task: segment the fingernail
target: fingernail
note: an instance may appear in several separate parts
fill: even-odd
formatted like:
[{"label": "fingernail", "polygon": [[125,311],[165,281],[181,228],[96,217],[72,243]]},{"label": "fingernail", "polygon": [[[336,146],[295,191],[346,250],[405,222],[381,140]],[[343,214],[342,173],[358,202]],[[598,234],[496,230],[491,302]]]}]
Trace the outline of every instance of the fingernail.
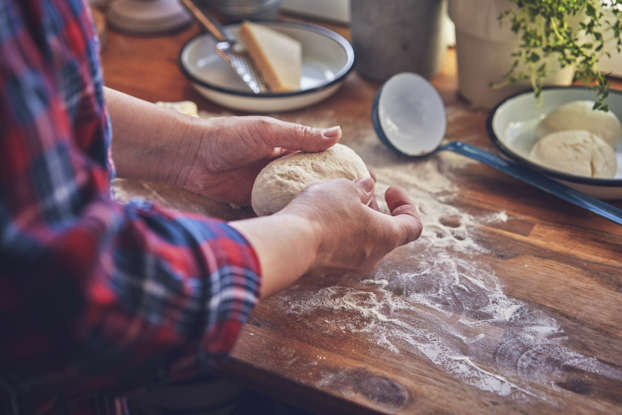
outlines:
[{"label": "fingernail", "polygon": [[327,128],[323,130],[322,134],[324,138],[330,139],[341,136],[341,127],[339,126],[332,126],[334,127]]},{"label": "fingernail", "polygon": [[373,190],[374,186],[374,182],[372,178],[371,177],[367,177],[365,178],[357,179],[357,184],[361,186],[366,193],[370,193]]}]

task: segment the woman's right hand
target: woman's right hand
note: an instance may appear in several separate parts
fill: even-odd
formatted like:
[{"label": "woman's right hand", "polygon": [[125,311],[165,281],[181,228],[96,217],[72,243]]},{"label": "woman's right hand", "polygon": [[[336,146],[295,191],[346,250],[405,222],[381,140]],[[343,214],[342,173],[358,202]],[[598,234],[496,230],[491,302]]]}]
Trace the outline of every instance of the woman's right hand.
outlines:
[{"label": "woman's right hand", "polygon": [[330,270],[369,271],[386,254],[395,248],[418,238],[422,228],[413,205],[404,191],[396,187],[390,187],[384,195],[391,214],[386,214],[374,209],[376,205],[373,196],[374,180],[369,178],[356,181],[341,179],[330,180],[308,187],[283,209],[272,215],[228,223],[240,232],[252,245],[260,262],[261,272],[261,296],[265,297],[288,286],[305,273]]},{"label": "woman's right hand", "polygon": [[422,227],[414,206],[404,191],[397,187],[390,187],[384,195],[391,214],[385,214],[369,206],[377,206],[374,199],[374,181],[370,178],[353,181],[339,178],[308,187],[285,208],[274,215],[301,215],[314,227],[315,258],[308,271],[343,270],[364,272],[371,270],[383,256],[395,248],[417,239],[421,233]]}]

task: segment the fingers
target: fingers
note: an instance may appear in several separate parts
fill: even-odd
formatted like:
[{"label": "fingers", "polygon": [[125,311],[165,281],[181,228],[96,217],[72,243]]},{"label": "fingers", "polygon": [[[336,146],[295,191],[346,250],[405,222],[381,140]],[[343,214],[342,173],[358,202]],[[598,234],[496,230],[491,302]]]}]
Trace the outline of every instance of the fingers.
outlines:
[{"label": "fingers", "polygon": [[365,205],[371,206],[371,202],[375,202],[374,192],[374,188],[375,182],[370,176],[365,178],[361,178],[354,181],[356,187],[358,191],[361,202]]},{"label": "fingers", "polygon": [[370,175],[374,181],[375,183],[377,180],[377,178],[375,174],[369,167],[368,165],[367,168],[367,169]]},{"label": "fingers", "polygon": [[315,260],[309,269],[324,269],[329,268],[362,271],[369,270],[385,255],[398,246],[416,239],[421,232],[421,224],[418,219],[413,205],[404,191],[398,188],[389,188],[385,195],[392,214],[388,214],[368,208],[373,202],[375,182],[370,176],[353,181],[341,178],[329,180],[309,186],[283,210],[293,214],[300,215],[314,225],[316,244]]},{"label": "fingers", "polygon": [[373,209],[373,210],[380,211],[380,209],[375,194],[372,193],[371,201],[369,203],[369,207]]},{"label": "fingers", "polygon": [[394,186],[390,186],[385,193],[385,198],[388,207],[392,214],[394,211],[402,206],[405,206],[404,209],[409,206],[415,209],[407,194],[402,188]]},{"label": "fingers", "polygon": [[[368,206],[375,210],[379,211],[380,210],[375,194],[372,194],[372,198]],[[374,172],[367,166],[368,171],[370,175],[374,182],[374,184],[377,180],[377,178]]]},{"label": "fingers", "polygon": [[265,131],[267,142],[274,147],[282,147],[289,150],[299,150],[311,152],[316,152],[325,150],[340,140],[342,134],[341,127],[337,126],[325,129],[316,128],[295,123],[286,122],[281,120],[264,117],[258,122],[269,124],[263,131]]},{"label": "fingers", "polygon": [[385,193],[385,198],[393,219],[399,239],[400,245],[416,240],[420,235],[423,228],[415,207],[404,190],[398,187],[390,186]]}]

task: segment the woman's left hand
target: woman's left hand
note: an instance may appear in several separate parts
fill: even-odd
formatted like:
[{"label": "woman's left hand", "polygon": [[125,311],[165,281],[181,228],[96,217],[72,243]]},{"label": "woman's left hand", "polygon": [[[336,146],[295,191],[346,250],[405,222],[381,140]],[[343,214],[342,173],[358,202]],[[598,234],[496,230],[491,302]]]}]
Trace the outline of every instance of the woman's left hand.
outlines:
[{"label": "woman's left hand", "polygon": [[203,126],[196,152],[188,157],[189,163],[182,166],[175,178],[174,184],[194,192],[208,196],[218,200],[244,205],[249,205],[252,186],[257,175],[264,166],[273,159],[287,153],[297,151],[314,152],[323,151],[337,142],[341,137],[341,130],[339,126],[326,129],[320,129],[260,116],[214,118],[200,121]]}]

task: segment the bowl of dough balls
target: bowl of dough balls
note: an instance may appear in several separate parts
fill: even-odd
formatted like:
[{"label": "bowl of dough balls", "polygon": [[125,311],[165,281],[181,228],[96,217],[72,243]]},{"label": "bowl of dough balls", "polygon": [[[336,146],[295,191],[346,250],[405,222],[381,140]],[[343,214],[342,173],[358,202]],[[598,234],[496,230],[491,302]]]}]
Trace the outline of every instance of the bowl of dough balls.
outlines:
[{"label": "bowl of dough balls", "polygon": [[508,98],[498,104],[491,112],[487,120],[487,129],[492,142],[508,157],[567,185],[594,197],[602,199],[622,199],[622,91],[611,90],[607,99],[608,111],[594,110],[594,91],[586,87],[546,87],[538,100],[530,90]]}]

